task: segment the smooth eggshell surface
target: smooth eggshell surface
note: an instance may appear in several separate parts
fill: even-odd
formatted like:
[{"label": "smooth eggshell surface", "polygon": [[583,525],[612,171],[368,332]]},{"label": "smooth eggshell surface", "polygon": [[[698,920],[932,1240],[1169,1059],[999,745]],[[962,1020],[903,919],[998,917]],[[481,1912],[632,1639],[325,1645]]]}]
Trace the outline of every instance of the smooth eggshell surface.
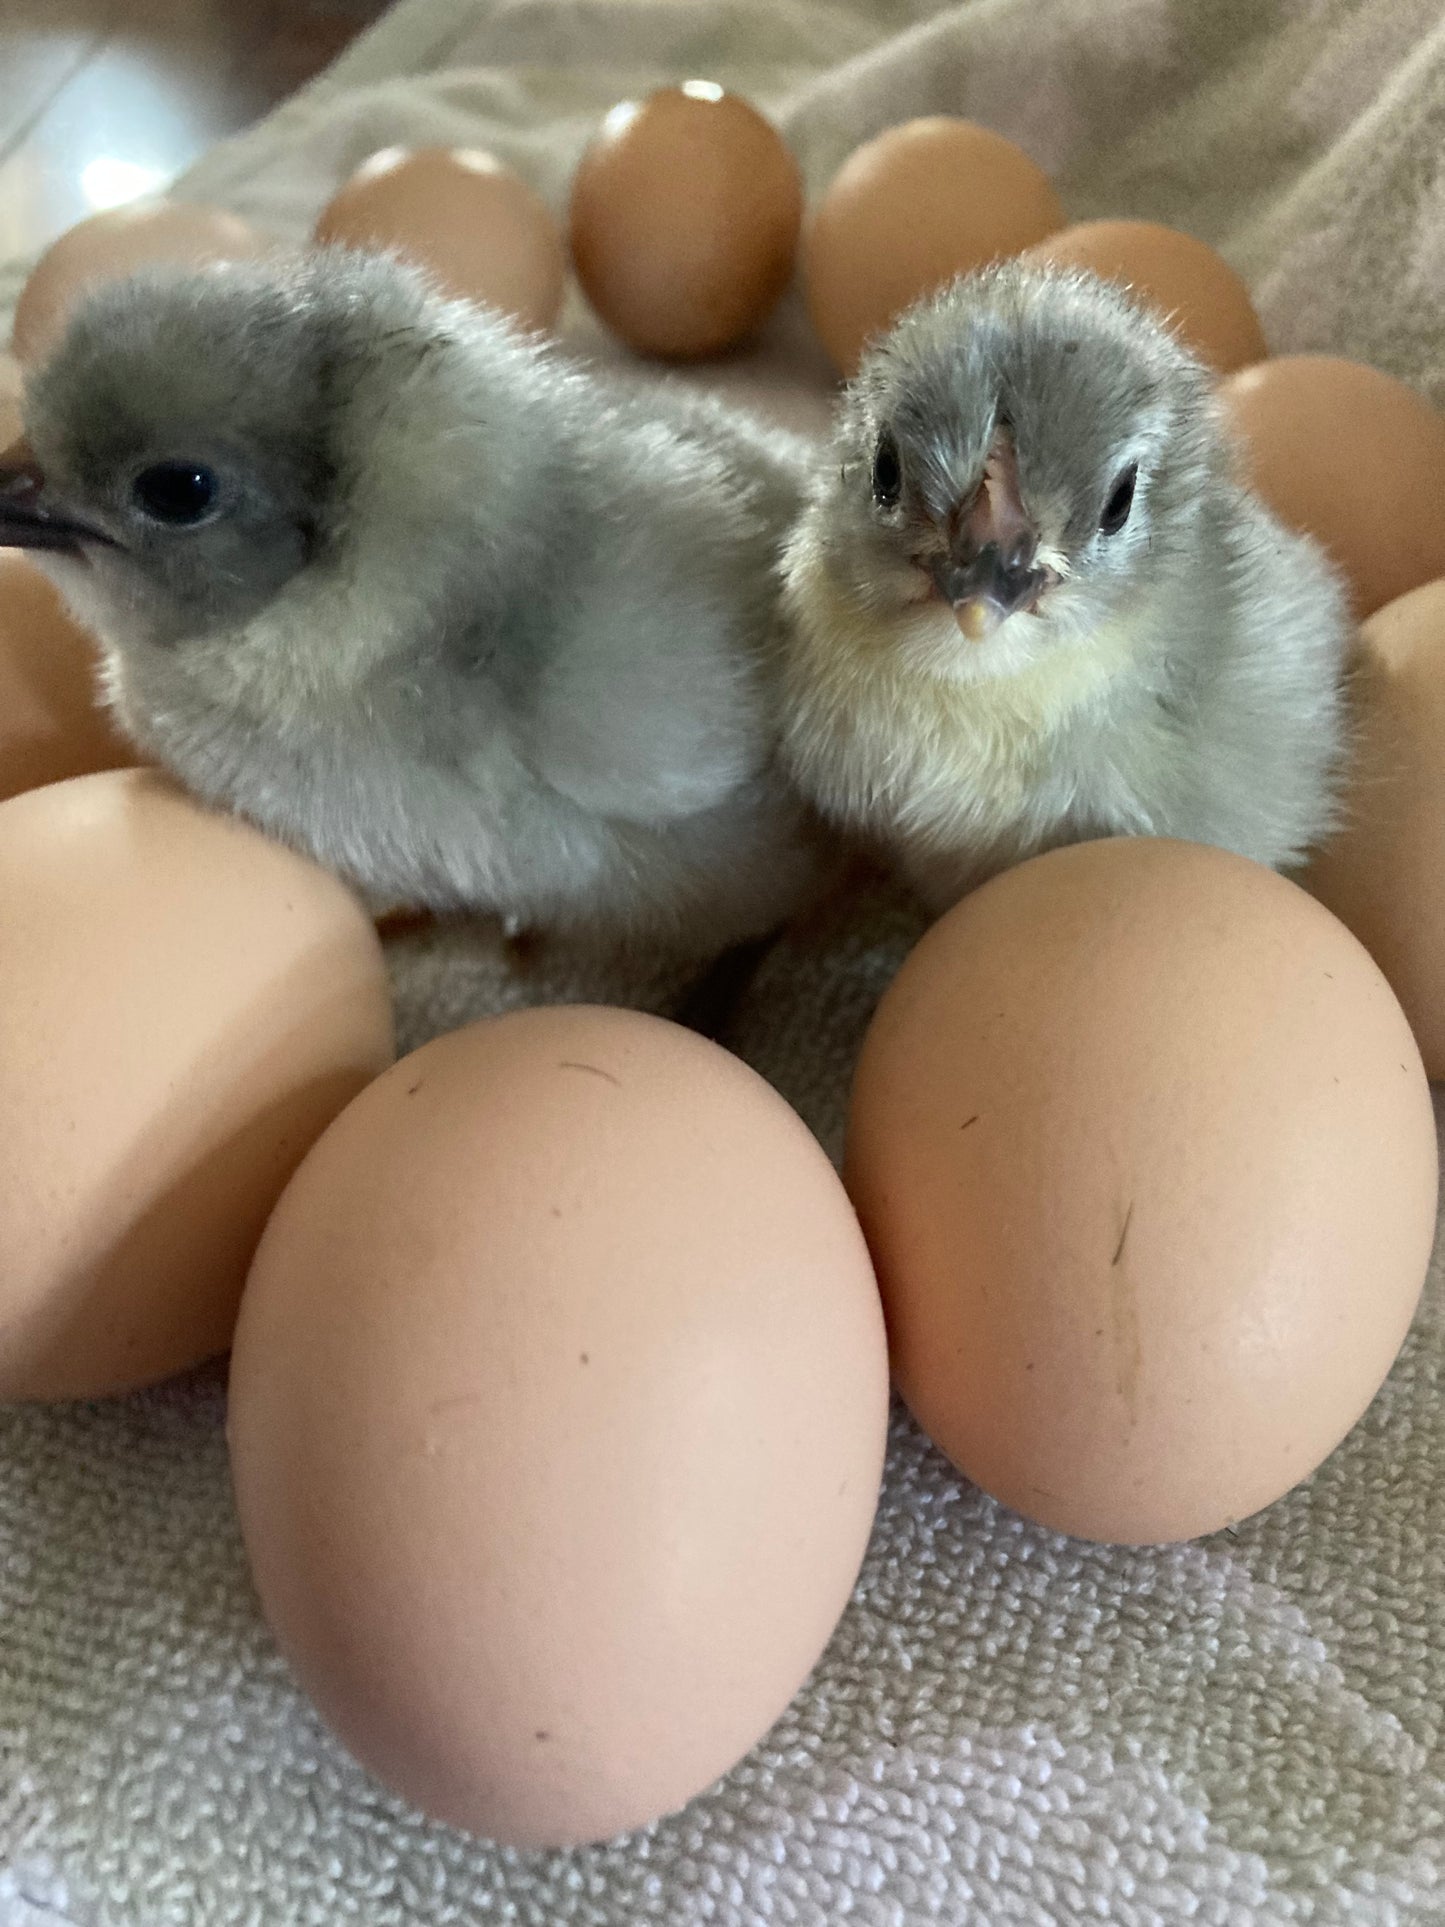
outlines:
[{"label": "smooth eggshell surface", "polygon": [[1199,846],[1135,839],[1079,845],[1028,862],[968,896],[924,938],[885,997],[861,1055],[850,1109],[847,1178],[879,1268],[899,1388],[926,1431],[972,1481],[1034,1520],[1090,1539],[1137,1543],[1195,1538],[1259,1510],[1305,1478],[1352,1428],[1390,1370],[1418,1301],[1436,1229],[1437,1147],[1429,1090],[1406,1020],[1380,972],[1349,932],[1298,887],[1239,857]]},{"label": "smooth eggshell surface", "polygon": [[1327,355],[1281,357],[1241,371],[1221,386],[1221,398],[1242,449],[1244,473],[1283,522],[1318,538],[1347,578],[1357,616],[1362,618],[1445,572],[1445,419],[1412,388],[1366,365]]},{"label": "smooth eggshell surface", "polygon": [[24,364],[40,361],[61,336],[71,309],[88,288],[101,281],[119,279],[155,262],[191,265],[252,258],[266,252],[271,243],[244,220],[220,210],[178,201],[140,201],[90,216],[60,236],[37,263],[20,295],[14,317],[12,347],[17,358]]},{"label": "smooth eggshell surface", "polygon": [[1352,690],[1358,735],[1344,828],[1313,860],[1303,881],[1360,939],[1386,974],[1411,1023],[1429,1076],[1445,1080],[1445,581],[1436,581],[1390,603],[1364,625]]},{"label": "smooth eggshell surface", "polygon": [[1087,270],[1108,281],[1126,284],[1139,299],[1158,311],[1188,348],[1218,372],[1227,373],[1265,358],[1268,347],[1244,281],[1211,246],[1191,235],[1150,221],[1099,220],[1068,227],[1027,252],[1032,261]]},{"label": "smooth eggshell surface", "polygon": [[802,188],[796,162],[778,133],[748,102],[708,83],[690,82],[614,108],[581,159],[573,185],[570,218],[572,256],[579,279],[592,306],[615,333],[640,352],[685,359],[718,353],[755,330],[773,309],[792,276],[802,217]]},{"label": "smooth eggshell surface", "polygon": [[813,324],[834,363],[846,377],[854,373],[865,344],[917,300],[960,274],[1023,251],[1062,226],[1065,214],[1045,174],[1018,146],[992,131],[963,120],[938,115],[896,126],[855,150],[834,177],[813,219],[804,244],[803,266],[806,297]]},{"label": "smooth eggshell surface", "polygon": [[96,652],[92,639],[69,616],[53,586],[21,553],[0,549],[0,800],[68,777],[135,764],[143,759],[112,726],[98,700]]},{"label": "smooth eggshell surface", "polygon": [[335,879],[247,828],[204,811],[155,775],[134,770],[79,778],[0,805],[0,1399],[82,1398],[138,1387],[199,1363],[228,1346],[245,1273],[272,1205],[313,1139],[393,1055],[389,1001],[379,943],[359,904]]},{"label": "smooth eggshell surface", "polygon": [[881,1310],[864,1242],[836,1175],[798,1117],[755,1074],[712,1044],[658,1019],[610,1009],[556,1008],[522,1012],[443,1037],[411,1055],[361,1097],[320,1141],[283,1198],[257,1256],[232,1357],[231,1440],[237,1495],[253,1572],[272,1628],[323,1716],[366,1765],[428,1813],[503,1842],[532,1847],[607,1837],[678,1807],[736,1762],[780,1714],[821,1653],[853,1588],[877,1503],[886,1428],[887,1364]]},{"label": "smooth eggshell surface", "polygon": [[425,270],[446,294],[491,306],[533,330],[546,330],[555,321],[563,298],[566,262],[561,234],[546,204],[524,180],[492,155],[476,150],[436,148],[391,148],[370,158],[327,205],[314,228],[317,242],[396,253]]}]

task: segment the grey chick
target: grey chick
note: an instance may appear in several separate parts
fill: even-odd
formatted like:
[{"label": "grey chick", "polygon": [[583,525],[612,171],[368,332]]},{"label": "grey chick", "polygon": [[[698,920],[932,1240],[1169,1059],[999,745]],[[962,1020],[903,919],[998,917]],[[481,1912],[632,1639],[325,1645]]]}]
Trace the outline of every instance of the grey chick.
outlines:
[{"label": "grey chick", "polygon": [[374,904],[499,913],[514,928],[711,954],[774,928],[810,896],[827,866],[823,839],[778,769],[778,548],[802,497],[799,449],[738,415],[678,396],[649,407],[612,390],[479,310],[441,300],[395,261],[338,253],[203,271],[151,271],[94,294],[26,392],[27,458],[0,474],[0,542],[27,545],[103,644],[107,696],[133,740],[204,800],[237,812],[351,880]]},{"label": "grey chick", "polygon": [[784,562],[790,631],[784,755],[802,788],[828,817],[873,837],[938,909],[999,869],[1051,846],[1103,835],[1144,833],[1222,845],[1274,867],[1295,866],[1332,825],[1346,744],[1342,672],[1352,632],[1345,596],[1319,547],[1285,529],[1236,481],[1207,371],[1124,293],[1088,275],[1010,263],[963,279],[908,313],[864,361]]}]

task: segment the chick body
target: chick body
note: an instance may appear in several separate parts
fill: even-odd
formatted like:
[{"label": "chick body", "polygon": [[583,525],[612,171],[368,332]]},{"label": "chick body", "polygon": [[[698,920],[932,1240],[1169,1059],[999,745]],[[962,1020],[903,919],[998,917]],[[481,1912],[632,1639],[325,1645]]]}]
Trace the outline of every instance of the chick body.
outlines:
[{"label": "chick body", "polygon": [[[1275,867],[1294,866],[1333,824],[1346,743],[1343,670],[1351,632],[1343,591],[1318,547],[1281,527],[1236,481],[1206,372],[1149,316],[1093,277],[1011,265],[965,279],[907,316],[861,369],[784,561],[789,632],[784,755],[800,786],[827,816],[878,841],[939,908],[994,872],[1052,845],[1111,834],[1154,834],[1222,845]],[[1128,494],[1124,522],[1107,534],[1099,525],[1117,490]],[[883,448],[897,492],[875,486]],[[986,635],[963,632],[983,600]]]},{"label": "chick body", "polygon": [[[27,424],[52,516],[78,533],[39,556],[105,647],[107,692],[127,732],[195,792],[308,852],[380,902],[502,914],[513,926],[712,951],[766,932],[807,899],[828,867],[826,841],[778,768],[778,547],[802,489],[799,448],[742,416],[677,395],[651,406],[580,371],[478,310],[438,299],[409,271],[387,260],[334,253],[197,275],[151,273],[94,295],[27,395]],[[145,510],[144,485],[168,465],[210,477],[216,494],[195,522],[168,523]]]}]

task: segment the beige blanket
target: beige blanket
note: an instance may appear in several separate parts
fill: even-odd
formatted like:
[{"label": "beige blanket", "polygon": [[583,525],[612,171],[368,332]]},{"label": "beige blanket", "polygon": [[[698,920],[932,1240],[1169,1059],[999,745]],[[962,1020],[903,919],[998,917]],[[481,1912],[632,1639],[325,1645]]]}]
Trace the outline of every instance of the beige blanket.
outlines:
[{"label": "beige blanket", "polygon": [[[896,1424],[879,1523],[855,1599],[814,1678],[776,1728],[716,1791],[646,1833],[594,1851],[525,1859],[429,1826],[371,1786],[328,1740],[289,1682],[252,1605],[229,1505],[219,1376],[105,1407],[0,1412],[0,1927],[340,1927],[776,1922],[801,1927],[1032,1923],[1409,1923],[1445,1920],[1445,1303],[1437,1273],[1401,1362],[1360,1428],[1308,1485],[1233,1534],[1190,1547],[1122,1552],[1073,1543],[1027,1525],[961,1484],[901,1417]],[[1445,399],[1445,32],[1437,0],[916,0],[405,0],[319,84],[198,168],[185,187],[299,235],[336,180],[377,145],[422,137],[484,142],[516,160],[559,205],[573,159],[602,107],[639,85],[698,72],[738,84],[777,112],[803,159],[814,194],[850,145],[893,120],[937,109],[973,115],[1020,139],[1055,175],[1072,215],[1130,212],[1176,221],[1219,243],[1251,279],[1276,349],[1334,348],[1373,360]],[[729,1036],[835,1145],[849,1062],[869,1007],[915,930],[906,913],[880,902],[779,949],[753,988]],[[702,375],[804,424],[822,416],[827,382],[792,308],[759,354]],[[460,1019],[501,994],[487,957],[414,946],[397,959],[410,1035]]]}]

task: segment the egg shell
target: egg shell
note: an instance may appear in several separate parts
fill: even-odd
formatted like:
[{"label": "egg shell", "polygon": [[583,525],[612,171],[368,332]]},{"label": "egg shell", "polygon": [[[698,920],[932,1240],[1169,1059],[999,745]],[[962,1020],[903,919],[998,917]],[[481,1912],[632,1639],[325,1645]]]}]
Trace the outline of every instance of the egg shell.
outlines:
[{"label": "egg shell", "polygon": [[1352,687],[1352,706],[1358,730],[1343,829],[1313,859],[1303,878],[1305,885],[1356,934],[1381,967],[1405,1009],[1431,1080],[1445,1080],[1445,585],[1442,579],[1389,603],[1364,625]]},{"label": "egg shell", "polygon": [[247,1267],[273,1204],[315,1136],[393,1056],[389,1001],[379,941],[356,900],[329,875],[243,826],[204,811],[151,772],[97,774],[29,793],[0,806],[0,1399],[81,1398],[132,1389],[190,1367],[227,1348]]},{"label": "egg shell", "polygon": [[266,252],[271,243],[247,222],[222,210],[179,201],[146,200],[92,215],[62,234],[38,261],[20,295],[14,315],[12,349],[24,365],[41,361],[62,335],[70,310],[87,289],[102,281],[121,278],[147,265],[164,262],[191,265],[253,258]]},{"label": "egg shell", "polygon": [[1087,270],[1106,280],[1127,285],[1138,298],[1158,311],[1188,348],[1218,372],[1227,373],[1263,359],[1269,351],[1245,281],[1212,247],[1190,234],[1157,223],[1132,220],[1100,220],[1070,226],[1028,251],[1028,258],[1041,263]]},{"label": "egg shell", "polygon": [[936,115],[894,127],[855,150],[834,177],[813,219],[804,243],[803,268],[807,304],[815,329],[839,371],[851,377],[868,340],[882,332],[910,305],[962,273],[1023,251],[1063,225],[1064,211],[1046,175],[1018,146],[990,130],[957,118]]},{"label": "egg shell", "polygon": [[30,789],[78,775],[136,764],[143,759],[112,725],[98,698],[96,647],[92,638],[71,619],[50,582],[20,552],[0,550],[0,802]]},{"label": "egg shell", "polygon": [[1395,1359],[1419,1297],[1436,1230],[1437,1144],[1428,1086],[1402,1011],[1376,966],[1344,927],[1294,884],[1231,854],[1186,844],[1126,838],[1060,850],[1022,865],[969,896],[926,935],[885,997],[864,1047],[851,1100],[846,1175],[878,1265],[899,1388],[926,1431],[972,1481],[1034,1520],[1086,1539],[1133,1543],[1184,1540],[1219,1529],[1277,1500],[1325,1459],[1365,1410]]},{"label": "egg shell", "polygon": [[693,358],[718,353],[752,333],[772,312],[793,274],[802,217],[802,187],[797,165],[776,129],[747,101],[706,82],[692,82],[616,106],[582,156],[573,184],[569,214],[574,267],[588,300],[607,325],[634,349],[662,357]]},{"label": "egg shell", "polygon": [[1221,398],[1240,445],[1244,474],[1283,522],[1317,537],[1348,581],[1356,615],[1362,618],[1445,572],[1445,419],[1409,386],[1365,365],[1329,355],[1280,357],[1237,373],[1221,387]]},{"label": "egg shell", "polygon": [[320,215],[313,234],[318,243],[395,253],[423,269],[446,294],[496,308],[530,330],[547,330],[556,320],[563,296],[567,260],[560,232],[546,203],[518,174],[488,152],[464,149],[395,147],[372,156],[340,190]]},{"label": "egg shell", "polygon": [[374,1773],[432,1815],[519,1847],[604,1838],[677,1807],[732,1765],[782,1712],[825,1646],[857,1575],[878,1498],[889,1395],[881,1310],[863,1238],[835,1173],[797,1116],[754,1073],[714,1045],[657,1018],[593,1007],[515,1013],[435,1040],[370,1088],[318,1143],[281,1202],[255,1261],[232,1359],[231,1442],[237,1497],[253,1571],[272,1628],[324,1718]]}]

